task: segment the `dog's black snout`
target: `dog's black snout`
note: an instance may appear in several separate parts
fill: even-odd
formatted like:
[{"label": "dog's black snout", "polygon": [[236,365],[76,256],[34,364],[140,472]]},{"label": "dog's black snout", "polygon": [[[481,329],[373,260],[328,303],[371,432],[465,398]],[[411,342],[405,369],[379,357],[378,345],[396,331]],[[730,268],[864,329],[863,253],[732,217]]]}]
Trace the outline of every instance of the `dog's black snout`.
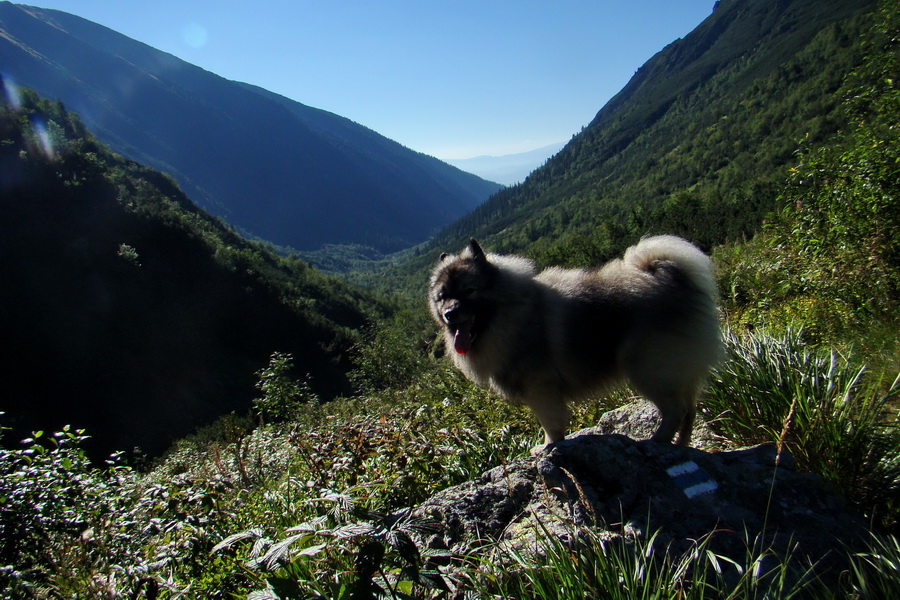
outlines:
[{"label": "dog's black snout", "polygon": [[454,306],[444,311],[443,316],[445,321],[449,324],[451,324],[458,320],[460,315],[460,311],[459,307]]}]

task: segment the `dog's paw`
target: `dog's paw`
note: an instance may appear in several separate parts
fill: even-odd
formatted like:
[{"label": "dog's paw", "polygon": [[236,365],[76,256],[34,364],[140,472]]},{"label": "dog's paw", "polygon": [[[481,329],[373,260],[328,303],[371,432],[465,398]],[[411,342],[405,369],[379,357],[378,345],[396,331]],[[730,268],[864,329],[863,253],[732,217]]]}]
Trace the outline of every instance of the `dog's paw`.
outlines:
[{"label": "dog's paw", "polygon": [[539,444],[535,446],[530,449],[530,454],[533,456],[537,456],[543,453],[551,448],[555,444],[551,443],[542,443],[544,444]]}]

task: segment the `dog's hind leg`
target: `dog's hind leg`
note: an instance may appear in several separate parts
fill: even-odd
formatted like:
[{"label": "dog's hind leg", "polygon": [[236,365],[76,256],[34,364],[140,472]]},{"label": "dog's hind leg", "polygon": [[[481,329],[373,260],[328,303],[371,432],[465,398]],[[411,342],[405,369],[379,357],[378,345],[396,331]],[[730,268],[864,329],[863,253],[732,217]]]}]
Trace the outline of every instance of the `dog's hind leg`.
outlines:
[{"label": "dog's hind leg", "polygon": [[659,342],[655,347],[636,346],[623,356],[626,367],[626,375],[633,389],[656,406],[661,416],[661,421],[656,431],[649,439],[662,443],[671,443],[678,434],[677,444],[685,446],[689,444],[696,411],[695,401],[700,387],[698,383],[699,375],[693,356],[670,340],[668,343]]},{"label": "dog's hind leg", "polygon": [[688,446],[690,442],[697,410],[693,396],[688,401],[687,411],[682,418],[680,427],[677,439],[675,441],[676,444],[684,446]]},{"label": "dog's hind leg", "polygon": [[650,438],[653,441],[663,443],[671,443],[680,427],[685,415],[682,411],[676,410],[671,406],[661,406],[657,403],[657,407],[661,414],[661,421],[656,431]]},{"label": "dog's hind leg", "polygon": [[703,386],[703,380],[698,380],[683,391],[682,396],[682,406],[684,413],[681,420],[677,438],[675,443],[684,446],[689,446],[697,412],[697,400]]},{"label": "dog's hind leg", "polygon": [[662,443],[671,443],[677,434],[676,444],[685,446],[689,444],[696,413],[695,396],[692,390],[644,393],[645,397],[655,404],[661,415],[661,421],[655,433],[651,436],[650,440]]}]

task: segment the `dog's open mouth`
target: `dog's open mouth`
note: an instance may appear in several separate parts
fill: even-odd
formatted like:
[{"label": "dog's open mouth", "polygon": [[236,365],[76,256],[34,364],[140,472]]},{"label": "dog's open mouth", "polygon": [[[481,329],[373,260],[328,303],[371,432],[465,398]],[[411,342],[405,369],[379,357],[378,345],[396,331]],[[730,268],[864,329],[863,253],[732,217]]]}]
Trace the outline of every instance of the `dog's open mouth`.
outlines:
[{"label": "dog's open mouth", "polygon": [[466,321],[454,324],[454,336],[453,343],[455,351],[459,354],[464,355],[468,353],[471,349],[472,343],[475,337],[472,328],[474,318]]}]

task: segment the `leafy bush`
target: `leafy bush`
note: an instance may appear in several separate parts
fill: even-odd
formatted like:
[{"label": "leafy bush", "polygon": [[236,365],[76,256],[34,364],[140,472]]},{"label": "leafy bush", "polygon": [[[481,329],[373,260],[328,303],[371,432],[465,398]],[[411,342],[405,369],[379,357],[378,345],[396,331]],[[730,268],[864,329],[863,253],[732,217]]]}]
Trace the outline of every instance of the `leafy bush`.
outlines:
[{"label": "leafy bush", "polygon": [[370,329],[364,339],[356,346],[353,360],[355,368],[350,377],[361,394],[375,393],[387,389],[404,389],[434,367],[429,361],[427,351],[435,339],[434,328],[430,318],[424,309],[416,310],[409,308],[399,311]]},{"label": "leafy bush", "polygon": [[134,474],[112,457],[104,468],[94,468],[79,446],[86,438],[83,431],[67,428],[47,436],[41,430],[22,442],[23,447],[16,450],[0,449],[0,564],[9,565],[0,570],[0,584],[16,594],[33,595],[42,590],[60,596],[99,597],[127,582],[132,585],[140,579],[143,566],[140,560],[135,562],[133,556],[140,553],[135,545],[121,542],[129,538],[130,492]]},{"label": "leafy bush", "polygon": [[231,593],[246,592],[246,576],[229,556],[208,560],[208,552],[221,537],[234,515],[229,506],[240,501],[241,490],[226,478],[214,476],[202,479],[170,476],[159,482],[122,465],[117,454],[101,466],[92,464],[80,446],[86,438],[83,431],[67,428],[50,435],[37,431],[17,449],[0,449],[0,585],[5,597],[46,598],[155,597],[173,597],[191,590],[202,597],[225,598]]},{"label": "leafy bush", "polygon": [[296,414],[300,407],[305,403],[318,402],[318,398],[308,383],[309,375],[305,381],[299,381],[291,376],[290,372],[293,367],[293,357],[289,354],[275,351],[271,356],[267,367],[257,372],[258,381],[256,387],[263,393],[263,397],[255,398],[253,404],[261,424],[267,419],[275,421],[284,421]]},{"label": "leafy bush", "polygon": [[[426,520],[414,519],[402,514],[389,517],[360,507],[350,495],[330,493],[307,501],[311,504],[326,504],[327,512],[310,520],[286,529],[284,538],[277,541],[265,537],[261,529],[255,528],[229,536],[213,549],[214,553],[247,541],[253,541],[247,564],[249,568],[273,573],[266,580],[266,590],[250,596],[277,598],[307,597],[311,591],[322,597],[349,598],[373,598],[401,592],[408,597],[415,585],[438,590],[449,589],[434,559],[446,557],[446,553],[429,553],[423,556],[412,537],[413,533],[436,533],[435,524]],[[336,564],[344,565],[343,572],[335,570]],[[346,569],[352,558],[353,570]],[[339,573],[344,577],[335,577]]]}]

